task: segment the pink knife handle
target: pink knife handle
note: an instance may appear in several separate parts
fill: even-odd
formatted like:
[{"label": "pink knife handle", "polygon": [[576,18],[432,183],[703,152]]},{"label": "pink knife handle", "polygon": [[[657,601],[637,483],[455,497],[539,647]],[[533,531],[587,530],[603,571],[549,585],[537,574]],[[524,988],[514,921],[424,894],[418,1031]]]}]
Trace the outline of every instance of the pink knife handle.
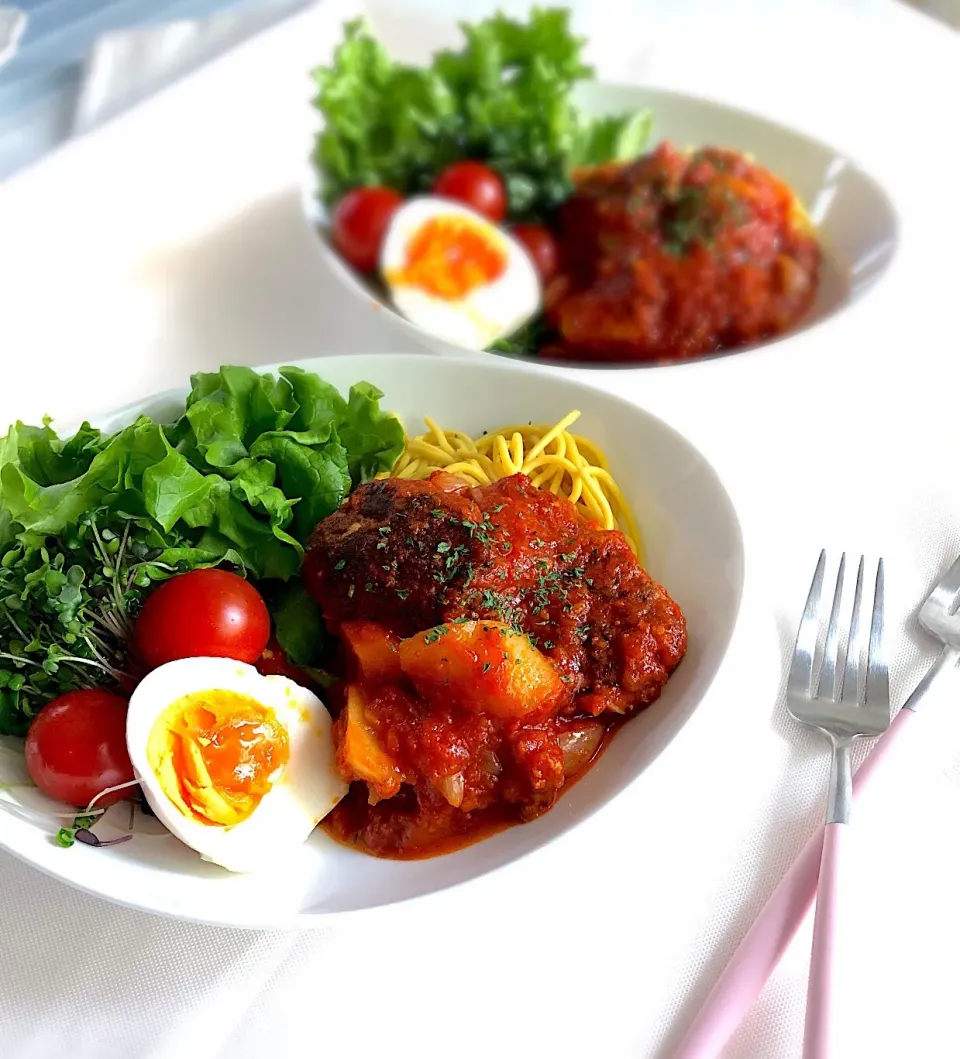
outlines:
[{"label": "pink knife handle", "polygon": [[837,907],[840,849],[847,825],[839,822],[831,822],[825,826],[816,898],[816,907],[807,998],[803,1059],[830,1059],[830,1032],[832,1000],[833,954]]},{"label": "pink knife handle", "polygon": [[[743,939],[674,1054],[672,1059],[716,1059],[773,972],[808,912],[817,889],[824,835],[823,826],[814,833],[772,894]],[[912,709],[902,708],[854,775],[853,786],[855,796],[870,778],[896,741],[898,734],[916,718]]]}]

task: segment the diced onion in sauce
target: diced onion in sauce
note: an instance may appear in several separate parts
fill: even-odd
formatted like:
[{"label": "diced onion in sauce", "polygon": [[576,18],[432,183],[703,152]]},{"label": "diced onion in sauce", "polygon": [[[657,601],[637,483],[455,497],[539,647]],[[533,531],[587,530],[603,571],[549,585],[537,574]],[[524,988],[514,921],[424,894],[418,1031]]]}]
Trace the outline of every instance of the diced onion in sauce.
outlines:
[{"label": "diced onion in sauce", "polygon": [[458,809],[462,804],[464,796],[464,778],[462,773],[457,773],[451,776],[446,776],[437,781],[436,787],[450,805]]},{"label": "diced onion in sauce", "polygon": [[485,748],[480,751],[478,755],[478,762],[482,770],[489,775],[493,777],[498,777],[502,771],[502,765],[496,753],[491,750]]},{"label": "diced onion in sauce", "polygon": [[598,722],[580,722],[558,735],[557,740],[563,755],[563,768],[565,777],[569,777],[581,771],[590,761],[600,746],[604,732],[604,726]]}]

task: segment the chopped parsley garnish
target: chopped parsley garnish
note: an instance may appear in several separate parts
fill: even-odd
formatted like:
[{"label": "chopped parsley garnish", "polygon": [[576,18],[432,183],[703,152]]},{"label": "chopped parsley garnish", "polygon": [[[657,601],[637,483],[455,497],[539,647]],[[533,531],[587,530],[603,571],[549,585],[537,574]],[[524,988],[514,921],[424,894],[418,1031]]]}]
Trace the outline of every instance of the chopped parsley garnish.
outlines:
[{"label": "chopped parsley garnish", "polygon": [[406,600],[409,595],[409,591],[404,589],[396,589],[396,595],[402,600]]},{"label": "chopped parsley garnish", "polygon": [[488,516],[484,515],[483,521],[479,523],[471,520],[463,520],[461,524],[467,529],[472,539],[474,538],[484,545],[490,545],[490,533],[494,531],[494,526],[489,520]]},{"label": "chopped parsley garnish", "polygon": [[442,625],[430,630],[424,635],[424,643],[429,645],[438,642],[443,635],[448,631],[446,625]]},{"label": "chopped parsley garnish", "polygon": [[562,553],[560,557],[565,562],[571,562],[575,560],[576,556],[576,552],[569,553]]},{"label": "chopped parsley garnish", "polygon": [[685,186],[669,195],[661,212],[660,231],[663,248],[669,255],[684,256],[698,243],[709,246],[715,233],[717,218],[708,210],[705,192],[701,186]]},{"label": "chopped parsley garnish", "polygon": [[[522,623],[523,613],[491,589],[485,589],[479,597],[479,606],[481,610],[492,611],[501,622],[510,626],[512,633],[523,635]],[[476,600],[476,592],[473,596]]]},{"label": "chopped parsley garnish", "polygon": [[450,542],[442,541],[437,544],[436,549],[436,553],[443,554],[449,551],[451,547]]},{"label": "chopped parsley garnish", "polygon": [[334,567],[335,571],[339,571],[345,568],[346,564],[346,559],[341,559],[336,563]]}]

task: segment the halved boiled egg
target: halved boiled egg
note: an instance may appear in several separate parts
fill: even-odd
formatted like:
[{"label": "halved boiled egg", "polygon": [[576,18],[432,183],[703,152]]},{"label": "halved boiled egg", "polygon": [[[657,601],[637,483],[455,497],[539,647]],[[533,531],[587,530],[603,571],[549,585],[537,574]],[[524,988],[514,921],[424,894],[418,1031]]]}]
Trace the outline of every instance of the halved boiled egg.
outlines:
[{"label": "halved boiled egg", "polygon": [[283,676],[263,676],[253,667],[230,659],[201,657],[178,660],[156,668],[139,683],[130,700],[127,721],[127,745],[135,773],[156,816],[176,836],[206,859],[233,871],[246,872],[273,865],[304,843],[316,825],[348,791],[335,766],[331,716],[315,694]]},{"label": "halved boiled egg", "polygon": [[396,212],[387,231],[380,257],[381,271],[397,308],[408,320],[456,345],[482,349],[517,330],[538,311],[542,300],[538,273],[524,248],[508,234],[469,208],[443,198],[421,197],[410,200]]}]

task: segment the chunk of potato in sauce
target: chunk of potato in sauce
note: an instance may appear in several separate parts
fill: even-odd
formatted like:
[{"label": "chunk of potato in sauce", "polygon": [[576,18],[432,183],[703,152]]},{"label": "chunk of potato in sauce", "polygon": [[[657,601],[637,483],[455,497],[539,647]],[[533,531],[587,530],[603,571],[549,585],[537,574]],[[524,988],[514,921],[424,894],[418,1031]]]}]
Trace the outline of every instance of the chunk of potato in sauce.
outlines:
[{"label": "chunk of potato in sauce", "polygon": [[397,682],[402,679],[402,671],[398,649],[400,637],[378,622],[370,621],[348,621],[341,624],[340,632],[347,656],[347,664],[361,683],[370,684]]},{"label": "chunk of potato in sauce", "polygon": [[345,780],[366,782],[370,789],[370,803],[375,804],[378,800],[390,798],[397,794],[405,777],[399,765],[380,743],[374,727],[368,719],[366,698],[361,687],[352,685],[347,688],[346,703],[335,723],[334,734],[337,767]]},{"label": "chunk of potato in sauce", "polygon": [[440,626],[403,640],[398,649],[403,671],[421,696],[431,703],[485,713],[498,718],[523,718],[550,713],[562,697],[563,689],[560,676],[547,657],[534,647],[527,636],[498,621],[468,621]]},{"label": "chunk of potato in sauce", "polygon": [[302,570],[304,584],[320,605],[329,631],[340,638],[344,663],[343,704],[335,728],[337,763],[351,790],[322,823],[335,839],[377,856],[412,858],[441,854],[548,811],[565,788],[585,773],[622,721],[656,699],[686,648],[686,626],[678,605],[639,565],[622,534],[601,529],[581,517],[572,504],[518,474],[481,488],[439,471],[426,481],[391,478],[361,484],[313,533]]}]

